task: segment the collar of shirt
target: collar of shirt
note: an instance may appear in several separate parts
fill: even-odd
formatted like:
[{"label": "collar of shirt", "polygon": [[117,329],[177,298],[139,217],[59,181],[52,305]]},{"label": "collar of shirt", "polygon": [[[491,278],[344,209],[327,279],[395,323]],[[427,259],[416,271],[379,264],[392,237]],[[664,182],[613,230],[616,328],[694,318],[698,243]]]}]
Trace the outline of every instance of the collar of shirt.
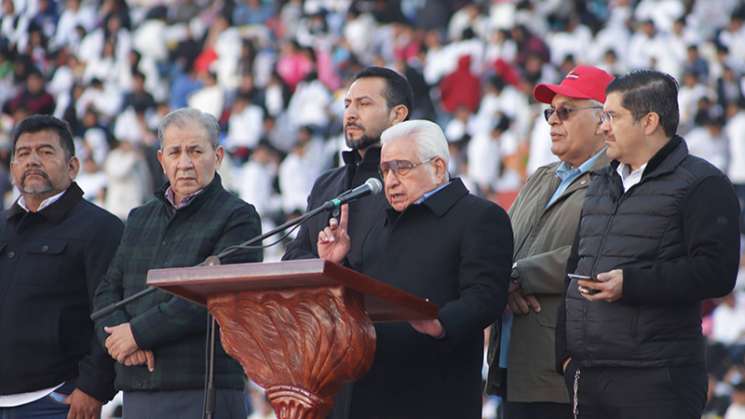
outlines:
[{"label": "collar of shirt", "polygon": [[194,199],[197,196],[205,189],[201,189],[191,194],[186,196],[178,205],[175,201],[175,194],[170,186],[165,190],[165,197],[168,202],[177,210],[184,208],[190,204]]},{"label": "collar of shirt", "polygon": [[[38,212],[49,206],[60,199],[65,192],[63,191],[46,199],[42,201],[38,209],[35,211]],[[22,209],[27,212],[32,212],[27,208],[24,197],[21,194],[17,202]]]},{"label": "collar of shirt", "polygon": [[415,204],[420,204],[436,193],[443,189],[451,183],[449,180],[448,182],[444,183],[432,190],[425,193],[416,201],[415,200]]},{"label": "collar of shirt", "polygon": [[573,175],[578,175],[589,171],[593,166],[595,162],[605,151],[605,146],[601,149],[576,168],[572,168],[570,165],[563,161],[556,169],[556,174],[562,181],[566,181],[568,179]]},{"label": "collar of shirt", "polygon": [[637,184],[641,181],[644,171],[649,163],[644,164],[637,169],[632,171],[630,166],[629,166],[624,163],[620,163],[616,169],[617,172],[621,178],[624,188],[624,192],[628,191],[631,187]]},{"label": "collar of shirt", "polygon": [[546,206],[547,207],[556,201],[565,191],[574,180],[584,173],[590,171],[599,157],[605,152],[605,147],[604,147],[592,156],[576,168],[572,168],[568,163],[562,161],[556,168],[556,176],[560,178],[561,182],[549,200]]}]

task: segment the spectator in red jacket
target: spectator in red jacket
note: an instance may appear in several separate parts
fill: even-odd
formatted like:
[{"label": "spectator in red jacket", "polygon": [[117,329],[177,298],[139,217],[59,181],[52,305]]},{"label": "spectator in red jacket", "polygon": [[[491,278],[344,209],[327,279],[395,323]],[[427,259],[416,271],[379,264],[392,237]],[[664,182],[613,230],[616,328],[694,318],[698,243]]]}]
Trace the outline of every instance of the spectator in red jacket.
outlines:
[{"label": "spectator in red jacket", "polygon": [[451,113],[455,111],[459,106],[463,106],[472,112],[475,112],[480,102],[480,79],[470,71],[471,59],[470,55],[464,55],[459,58],[456,70],[443,78],[440,84],[441,95],[443,107],[446,111]]}]

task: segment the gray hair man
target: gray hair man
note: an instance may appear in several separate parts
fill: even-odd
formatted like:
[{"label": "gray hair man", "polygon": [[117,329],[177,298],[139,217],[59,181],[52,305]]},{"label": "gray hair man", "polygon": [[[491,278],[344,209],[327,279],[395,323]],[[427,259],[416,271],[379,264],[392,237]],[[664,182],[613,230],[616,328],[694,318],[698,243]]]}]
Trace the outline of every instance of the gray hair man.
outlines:
[{"label": "gray hair man", "polygon": [[[216,172],[223,158],[224,151],[217,141],[217,122],[214,117],[194,109],[179,109],[167,115],[162,121],[158,132],[161,142],[158,158],[168,181],[150,202],[133,210],[128,218],[122,241],[107,273],[96,293],[95,304],[99,308],[115,303],[145,288],[146,274],[149,269],[192,266],[230,246],[243,242],[260,233],[260,219],[253,206],[242,201],[224,189]],[[156,291],[97,321],[96,332],[112,358],[116,360],[116,388],[124,392],[124,416],[142,418],[174,417],[185,418],[201,418],[204,377],[204,350],[206,309],[161,291]],[[245,378],[241,366],[225,353],[218,340],[215,351],[216,418],[246,418],[243,387]],[[261,252],[252,250],[231,255],[224,263],[261,261]]]},{"label": "gray hair man", "polygon": [[[447,173],[448,153],[447,142],[439,126],[429,121],[414,120],[400,123],[385,130],[381,137],[380,171],[384,182],[388,207],[374,214],[372,231],[362,239],[362,259],[353,268],[396,287],[430,300],[440,308],[436,319],[376,325],[377,345],[374,363],[370,371],[354,385],[349,408],[351,417],[357,419],[389,418],[396,419],[419,417],[477,419],[481,417],[481,366],[483,358],[483,329],[498,318],[505,306],[512,251],[512,234],[507,214],[495,204],[470,194],[459,178],[451,179]],[[318,236],[319,257],[336,262],[343,261],[350,248],[350,239],[347,233],[347,210],[343,208],[340,222],[332,221]]]}]

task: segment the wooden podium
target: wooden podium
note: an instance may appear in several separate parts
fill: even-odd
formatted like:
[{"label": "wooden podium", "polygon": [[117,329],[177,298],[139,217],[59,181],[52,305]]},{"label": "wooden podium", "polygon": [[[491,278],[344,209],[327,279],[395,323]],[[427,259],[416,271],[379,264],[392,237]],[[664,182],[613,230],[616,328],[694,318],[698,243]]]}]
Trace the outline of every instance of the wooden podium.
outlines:
[{"label": "wooden podium", "polygon": [[420,320],[437,318],[437,307],[432,303],[339,265],[318,259],[269,263],[256,263],[149,270],[147,284],[159,288],[207,307],[220,326],[222,344],[227,353],[242,365],[247,376],[266,389],[268,398],[279,419],[323,419],[332,407],[334,395],[343,383],[356,380],[370,368],[375,354],[375,331],[372,321]]}]

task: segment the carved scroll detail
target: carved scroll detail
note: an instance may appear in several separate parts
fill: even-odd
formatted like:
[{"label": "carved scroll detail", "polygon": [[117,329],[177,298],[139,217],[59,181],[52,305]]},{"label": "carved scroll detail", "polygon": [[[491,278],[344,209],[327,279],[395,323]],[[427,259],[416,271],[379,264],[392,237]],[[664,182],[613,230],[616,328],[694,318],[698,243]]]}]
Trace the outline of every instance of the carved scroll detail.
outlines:
[{"label": "carved scroll detail", "polygon": [[371,366],[375,350],[375,331],[364,310],[361,294],[340,287],[300,288],[289,291],[244,292],[209,297],[208,307],[220,325],[222,342],[226,352],[240,362],[248,376],[267,390],[267,395],[280,419],[322,419],[332,406],[332,398],[343,382],[352,381],[363,375]]}]

